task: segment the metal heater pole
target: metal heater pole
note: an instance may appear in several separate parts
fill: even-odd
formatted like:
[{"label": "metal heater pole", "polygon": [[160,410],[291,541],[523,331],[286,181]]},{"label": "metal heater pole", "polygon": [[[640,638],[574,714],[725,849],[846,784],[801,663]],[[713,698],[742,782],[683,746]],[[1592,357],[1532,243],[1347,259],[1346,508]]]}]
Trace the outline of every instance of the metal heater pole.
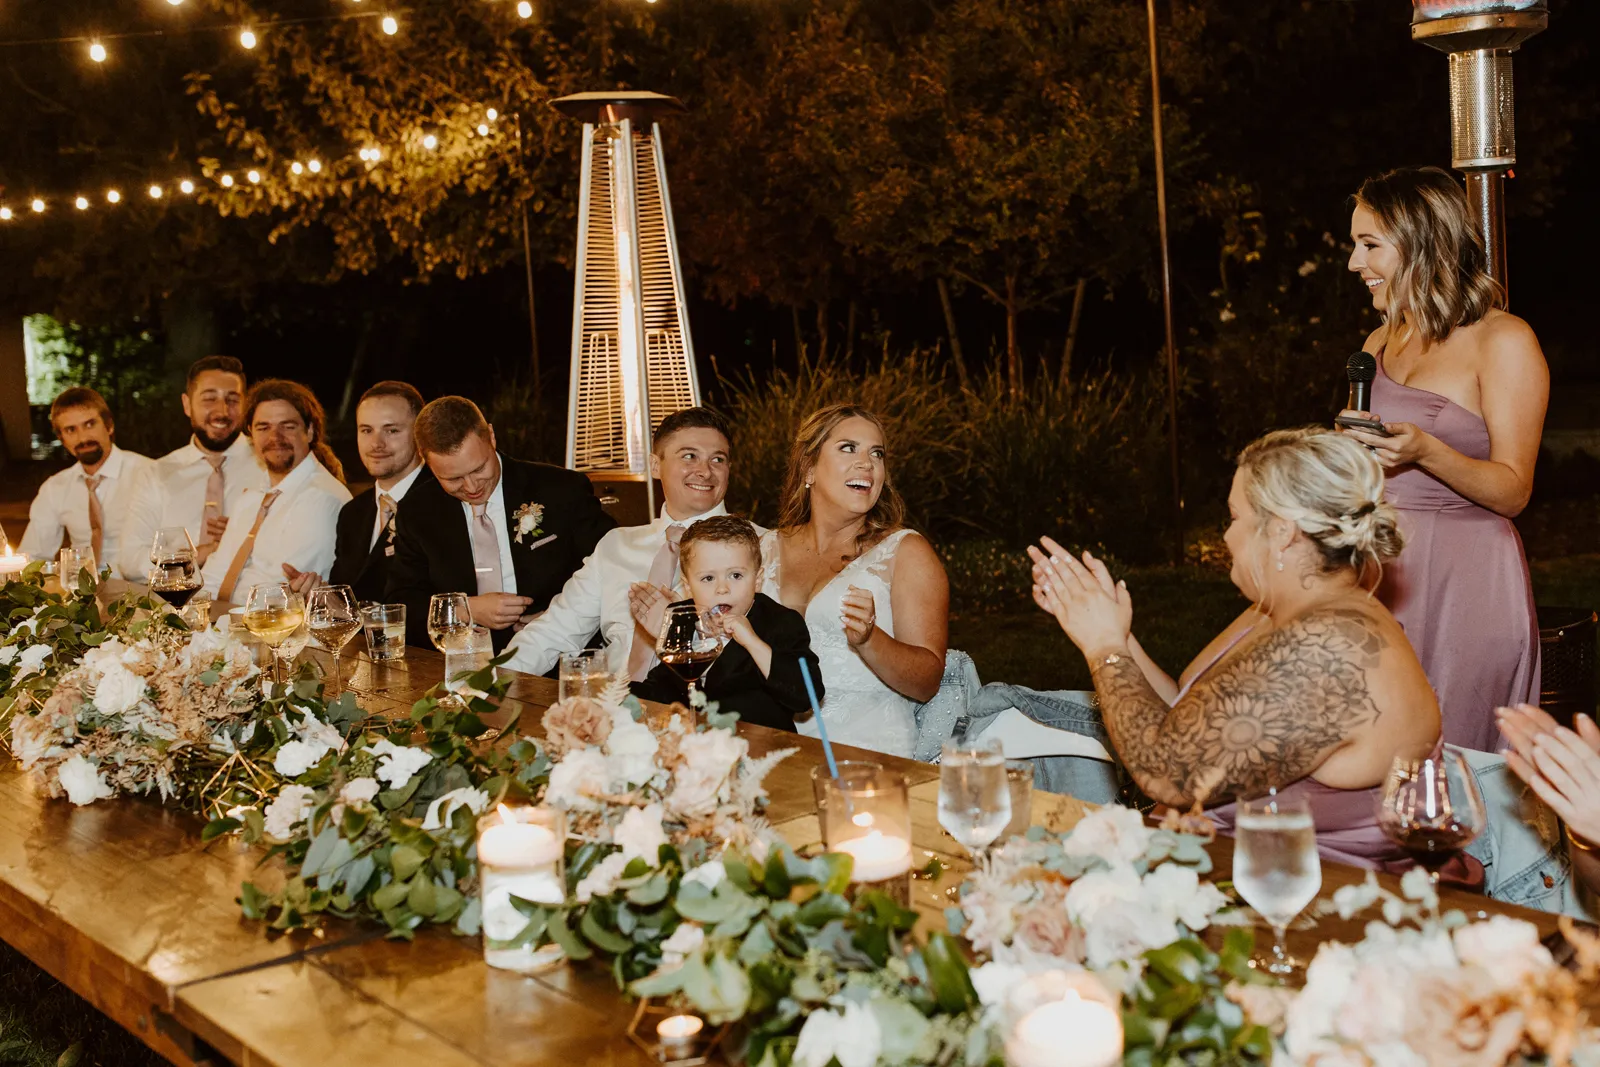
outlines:
[{"label": "metal heater pole", "polygon": [[1164,149],[1159,82],[1159,65],[1155,0],[1147,0],[1155,171],[1165,327],[1165,348],[1168,384],[1168,431],[1176,547],[1174,562],[1183,563],[1186,540],[1180,476],[1177,408],[1178,398],[1177,358],[1172,305],[1172,294],[1164,163]]}]

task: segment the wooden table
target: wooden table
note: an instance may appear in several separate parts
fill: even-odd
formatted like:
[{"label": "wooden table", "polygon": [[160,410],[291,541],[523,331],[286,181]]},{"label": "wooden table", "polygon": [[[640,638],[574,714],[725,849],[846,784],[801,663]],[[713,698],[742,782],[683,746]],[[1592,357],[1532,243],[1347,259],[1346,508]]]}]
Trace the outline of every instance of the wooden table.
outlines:
[{"label": "wooden table", "polygon": [[[375,1067],[544,1064],[643,1066],[651,1061],[624,1037],[632,1012],[602,968],[579,964],[530,978],[484,966],[479,941],[428,928],[412,942],[385,940],[376,924],[330,923],[324,930],[268,939],[259,924],[242,919],[235,901],[240,881],[282,879],[281,867],[255,867],[260,852],[224,839],[200,845],[201,819],[134,799],[103,801],[85,809],[46,799],[12,763],[0,776],[0,936],[177,1065],[229,1061],[242,1065],[371,1064]],[[877,759],[905,773],[912,787],[914,838],[924,857],[939,856],[946,870],[937,882],[914,882],[914,904],[935,927],[969,866],[962,849],[936,825],[937,767],[844,748],[840,754]],[[818,741],[741,724],[755,755],[785,746],[800,749],[768,777],[773,825],[796,848],[818,842],[809,769],[824,761]],[[370,711],[398,715],[442,676],[442,656],[412,647],[403,663],[377,666],[358,654],[344,657],[342,675]],[[539,735],[542,712],[556,697],[555,681],[518,674],[502,710],[522,713],[516,732]],[[1291,932],[1291,947],[1308,956],[1319,940],[1360,938],[1362,922],[1323,921],[1317,928]],[[1086,810],[1072,798],[1035,793],[1034,820],[1061,830]],[[1552,932],[1556,918],[1453,893],[1453,906],[1519,915]],[[1363,879],[1356,869],[1324,863],[1324,892]],[[1232,842],[1213,845],[1219,878],[1228,876]]]}]

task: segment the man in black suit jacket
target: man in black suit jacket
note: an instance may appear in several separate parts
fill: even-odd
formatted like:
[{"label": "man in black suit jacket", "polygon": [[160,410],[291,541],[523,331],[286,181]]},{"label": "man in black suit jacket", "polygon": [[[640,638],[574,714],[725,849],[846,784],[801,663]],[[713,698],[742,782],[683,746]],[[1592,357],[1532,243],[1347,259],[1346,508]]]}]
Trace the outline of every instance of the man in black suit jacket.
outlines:
[{"label": "man in black suit jacket", "polygon": [[352,586],[358,601],[385,601],[390,560],[396,554],[396,517],[399,504],[417,483],[434,480],[420,458],[414,439],[414,421],[424,405],[421,394],[407,382],[381,381],[361,396],[356,412],[358,449],[363,465],[376,482],[373,489],[356,496],[340,510],[336,533],[336,557],[327,581]]},{"label": "man in black suit jacket", "polygon": [[452,395],[426,404],[414,424],[418,448],[436,480],[415,486],[399,506],[394,556],[390,560],[386,601],[407,604],[408,642],[428,646],[426,622],[430,596],[443,592],[467,592],[474,620],[491,630],[496,652],[504,648],[520,620],[545,608],[614,522],[602,509],[586,476],[560,467],[505,458],[497,454],[493,430],[474,403]]}]

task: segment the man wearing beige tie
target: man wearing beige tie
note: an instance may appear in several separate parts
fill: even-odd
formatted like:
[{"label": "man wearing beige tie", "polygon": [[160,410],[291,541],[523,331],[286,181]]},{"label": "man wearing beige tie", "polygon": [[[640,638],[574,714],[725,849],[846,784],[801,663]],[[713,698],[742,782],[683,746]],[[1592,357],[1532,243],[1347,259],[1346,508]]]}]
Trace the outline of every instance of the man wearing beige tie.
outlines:
[{"label": "man wearing beige tie", "polygon": [[726,514],[724,500],[729,484],[730,455],[729,428],[723,415],[699,406],[663,418],[653,438],[650,472],[661,484],[663,504],[660,515],[650,524],[615,529],[606,534],[543,614],[514,636],[510,644],[515,653],[507,668],[542,675],[556,665],[560,653],[582,649],[599,633],[612,668],[643,676],[654,663],[654,634],[636,623],[630,600],[658,600],[661,606],[678,596],[679,574],[677,543],[688,527],[703,518]]},{"label": "man wearing beige tie", "polygon": [[288,571],[326,573],[333,563],[335,530],[339,511],[351,497],[342,480],[342,469],[325,440],[325,414],[319,401],[305,385],[271,378],[253,385],[244,401],[243,426],[269,479],[266,489],[246,489],[218,545],[203,568],[205,591],[218,603],[241,604],[254,584],[286,582]]},{"label": "man wearing beige tie", "polygon": [[328,582],[351,586],[359,601],[384,601],[390,561],[395,554],[396,518],[399,504],[418,481],[433,479],[417,452],[413,425],[424,404],[421,394],[409,383],[383,380],[370,388],[361,396],[356,409],[357,443],[361,461],[375,483],[372,490],[358,495],[340,511],[337,533],[336,556]]},{"label": "man wearing beige tie", "polygon": [[118,561],[123,578],[133,581],[144,581],[151,565],[149,555],[155,531],[168,527],[185,527],[197,551],[197,560],[202,566],[216,548],[246,489],[265,490],[269,485],[268,474],[259,462],[248,438],[242,435],[244,395],[247,383],[242,363],[233,357],[214,355],[197,360],[188,370],[182,404],[192,430],[191,441],[157,460],[132,493]]},{"label": "man wearing beige tie", "polygon": [[153,461],[142,455],[120,449],[114,445],[114,424],[108,405],[97,391],[82,387],[64,389],[51,406],[51,424],[67,452],[77,460],[74,465],[50,477],[41,486],[30,507],[29,523],[19,549],[33,558],[53,560],[65,540],[74,548],[92,548],[98,566],[110,568],[112,578],[118,578],[119,543],[133,487]]},{"label": "man wearing beige tie", "polygon": [[431,401],[419,414],[414,430],[418,448],[436,480],[415,485],[400,503],[396,523],[395,554],[390,560],[386,602],[406,604],[409,643],[427,647],[427,609],[433,593],[467,592],[474,620],[491,631],[495,650],[503,649],[524,617],[544,609],[614,523],[601,508],[587,476],[557,466],[511,459],[498,453],[493,430],[476,405],[464,397],[450,396]]}]

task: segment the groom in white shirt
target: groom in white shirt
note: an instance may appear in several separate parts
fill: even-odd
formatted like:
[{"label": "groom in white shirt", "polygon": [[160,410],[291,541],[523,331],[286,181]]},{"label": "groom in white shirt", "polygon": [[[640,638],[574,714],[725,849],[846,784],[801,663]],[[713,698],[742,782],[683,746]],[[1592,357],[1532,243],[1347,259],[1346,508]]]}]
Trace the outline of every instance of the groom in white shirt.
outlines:
[{"label": "groom in white shirt", "polygon": [[506,668],[541,675],[554,668],[561,653],[583,649],[598,630],[604,640],[612,669],[636,673],[654,663],[653,639],[636,625],[630,606],[630,585],[641,582],[671,589],[679,585],[677,541],[688,527],[702,518],[726,514],[724,502],[729,480],[729,437],[727,420],[713,410],[695,406],[666,417],[657,428],[649,472],[662,483],[663,508],[656,520],[648,525],[612,529],[602,537],[591,554],[544,611],[513,637],[508,649],[514,652]]}]

